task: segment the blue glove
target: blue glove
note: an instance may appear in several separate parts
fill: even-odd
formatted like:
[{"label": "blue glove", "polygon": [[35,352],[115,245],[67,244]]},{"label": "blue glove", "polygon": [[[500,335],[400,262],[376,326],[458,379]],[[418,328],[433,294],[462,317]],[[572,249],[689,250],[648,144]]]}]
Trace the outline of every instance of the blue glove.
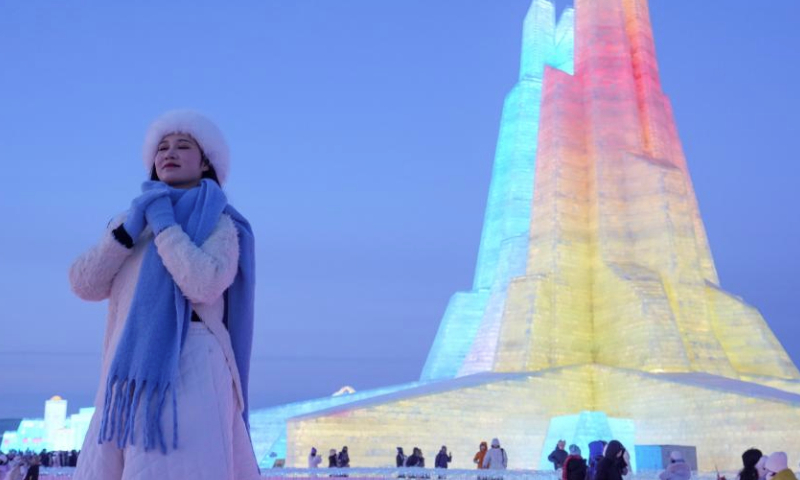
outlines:
[{"label": "blue glove", "polygon": [[137,240],[144,228],[146,223],[146,211],[148,206],[156,199],[168,196],[168,190],[162,189],[154,189],[146,191],[132,201],[130,209],[124,222],[123,227],[130,237],[133,242]]},{"label": "blue glove", "polygon": [[160,232],[176,223],[173,206],[171,200],[168,196],[161,196],[150,203],[146,210],[145,214],[147,222],[151,227],[155,235],[158,235]]}]

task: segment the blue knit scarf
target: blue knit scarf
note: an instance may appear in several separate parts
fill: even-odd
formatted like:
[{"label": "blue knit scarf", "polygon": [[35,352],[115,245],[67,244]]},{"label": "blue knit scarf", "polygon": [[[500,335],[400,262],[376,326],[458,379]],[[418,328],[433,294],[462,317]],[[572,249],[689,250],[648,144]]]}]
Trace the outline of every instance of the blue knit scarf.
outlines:
[{"label": "blue knit scarf", "polygon": [[[178,447],[178,409],[175,388],[179,370],[179,360],[191,319],[192,308],[166,269],[156,249],[155,243],[151,240],[145,251],[138,280],[126,322],[109,371],[98,442],[111,441],[116,437],[118,448],[124,448],[128,439],[133,445],[137,411],[145,416],[143,436],[145,451],[159,446],[163,453],[168,453],[161,424],[161,417],[168,394],[171,398],[173,413],[173,449]],[[176,221],[196,245],[202,245],[214,230],[222,213],[229,214],[237,227],[240,251],[238,272],[227,292],[225,320],[231,340],[244,398],[244,422],[248,425],[248,379],[253,327],[255,262],[253,233],[247,220],[227,203],[226,196],[215,182],[204,179],[199,186],[188,190],[169,188]],[[144,182],[143,191],[164,187],[158,182]]]}]

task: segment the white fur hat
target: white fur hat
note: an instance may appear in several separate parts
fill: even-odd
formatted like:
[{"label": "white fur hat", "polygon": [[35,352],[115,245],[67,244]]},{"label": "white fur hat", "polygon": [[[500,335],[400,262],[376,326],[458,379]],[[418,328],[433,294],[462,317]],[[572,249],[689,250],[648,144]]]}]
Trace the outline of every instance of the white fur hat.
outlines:
[{"label": "white fur hat", "polygon": [[683,456],[681,452],[676,450],[670,453],[670,459],[676,461],[678,461],[683,460]]},{"label": "white fur hat", "polygon": [[164,136],[175,133],[182,133],[190,135],[194,138],[213,167],[221,185],[225,184],[229,173],[230,165],[229,149],[221,131],[211,120],[196,111],[188,110],[172,110],[161,115],[150,125],[145,136],[143,148],[143,160],[148,176],[152,170],[158,145]]},{"label": "white fur hat", "polygon": [[778,473],[788,468],[788,460],[786,452],[773,452],[769,457],[765,465],[766,469],[774,473]]},{"label": "white fur hat", "polygon": [[491,446],[495,448],[496,448],[500,447],[500,443],[498,438],[493,438],[491,442]]}]

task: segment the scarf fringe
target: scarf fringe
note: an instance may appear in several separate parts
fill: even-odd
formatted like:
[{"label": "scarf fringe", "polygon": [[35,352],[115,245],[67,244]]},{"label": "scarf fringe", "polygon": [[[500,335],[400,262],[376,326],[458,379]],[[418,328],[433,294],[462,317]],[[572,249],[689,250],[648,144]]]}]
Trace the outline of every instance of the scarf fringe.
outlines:
[{"label": "scarf fringe", "polygon": [[[167,454],[167,443],[161,422],[167,394],[172,394],[173,425],[172,446],[178,448],[178,410],[175,388],[180,370],[180,357],[189,323],[190,304],[173,280],[160,258],[153,242],[147,245],[126,323],[118,343],[107,379],[105,398],[103,404],[98,443],[116,440],[118,448],[125,448],[128,441],[134,446],[138,416],[142,432],[141,440],[145,451],[157,448]],[[183,190],[169,188],[169,197],[173,204],[176,220],[193,241],[199,245],[211,235],[222,213],[228,212],[235,224],[240,237],[239,272],[229,288],[230,300],[225,315],[240,378],[244,405],[243,418],[247,426],[247,391],[250,354],[252,346],[254,260],[252,231],[249,224],[228,202],[223,191],[211,180],[205,178],[197,189]],[[143,183],[143,191],[164,187],[160,183],[151,181]]]},{"label": "scarf fringe", "polygon": [[107,387],[98,438],[98,444],[116,439],[117,447],[124,450],[129,440],[131,445],[135,444],[135,431],[136,413],[144,396],[144,414],[145,418],[143,436],[144,450],[148,451],[158,446],[162,453],[167,454],[167,447],[161,421],[167,395],[172,394],[173,423],[172,449],[178,449],[177,408],[177,399],[173,388],[170,382],[162,386],[155,382],[142,381],[138,382],[134,379],[122,379],[115,375],[111,377]]}]

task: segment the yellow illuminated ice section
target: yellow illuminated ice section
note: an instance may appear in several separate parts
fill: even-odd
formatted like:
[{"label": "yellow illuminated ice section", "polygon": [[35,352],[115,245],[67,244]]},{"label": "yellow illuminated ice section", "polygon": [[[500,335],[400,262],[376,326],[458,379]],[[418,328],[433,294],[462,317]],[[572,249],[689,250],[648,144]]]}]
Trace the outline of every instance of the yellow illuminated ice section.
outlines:
[{"label": "yellow illuminated ice section", "polygon": [[[421,377],[427,384],[289,420],[287,427],[287,464],[301,466],[309,447],[328,448],[348,445],[355,466],[391,466],[395,446],[420,446],[430,457],[444,444],[455,452],[452,468],[469,468],[479,441],[500,437],[513,468],[539,468],[548,435],[557,435],[550,420],[594,411],[633,425],[634,443],[696,445],[700,470],[736,469],[742,452],[755,444],[764,452],[784,450],[794,459],[800,458],[800,374],[757,310],[720,286],[668,98],[662,93],[646,0],[577,0],[556,28],[550,1],[535,0],[526,19],[520,83],[506,100],[473,291],[453,296]],[[539,87],[524,88],[526,78]]]},{"label": "yellow illuminated ice section", "polygon": [[[634,419],[634,444],[668,444],[692,445],[697,446],[699,469],[707,471],[740,469],[742,451],[755,445],[763,451],[787,451],[791,459],[800,455],[797,427],[800,423],[800,395],[737,380],[701,373],[656,374],[594,364],[511,374],[483,373],[420,387],[401,394],[379,397],[311,415],[290,419],[287,424],[288,442],[287,458],[290,465],[302,468],[310,446],[328,449],[347,445],[354,466],[387,467],[393,465],[395,446],[419,446],[429,459],[445,444],[454,454],[451,468],[473,468],[472,457],[480,441],[499,437],[508,454],[510,469],[542,469],[541,459],[554,447],[547,437],[551,418],[577,414],[586,410],[605,412],[610,418]],[[575,431],[567,430],[556,436],[573,442]],[[624,434],[619,436],[632,448]]]},{"label": "yellow illuminated ice section", "polygon": [[646,2],[633,0],[576,1],[576,74],[572,76],[551,68],[545,73],[526,274],[511,280],[496,344],[479,346],[493,354],[492,372],[525,371],[593,362],[654,372],[705,372],[735,378],[741,374],[797,379],[799,373],[756,310],[720,289],[668,99],[661,91]]}]

